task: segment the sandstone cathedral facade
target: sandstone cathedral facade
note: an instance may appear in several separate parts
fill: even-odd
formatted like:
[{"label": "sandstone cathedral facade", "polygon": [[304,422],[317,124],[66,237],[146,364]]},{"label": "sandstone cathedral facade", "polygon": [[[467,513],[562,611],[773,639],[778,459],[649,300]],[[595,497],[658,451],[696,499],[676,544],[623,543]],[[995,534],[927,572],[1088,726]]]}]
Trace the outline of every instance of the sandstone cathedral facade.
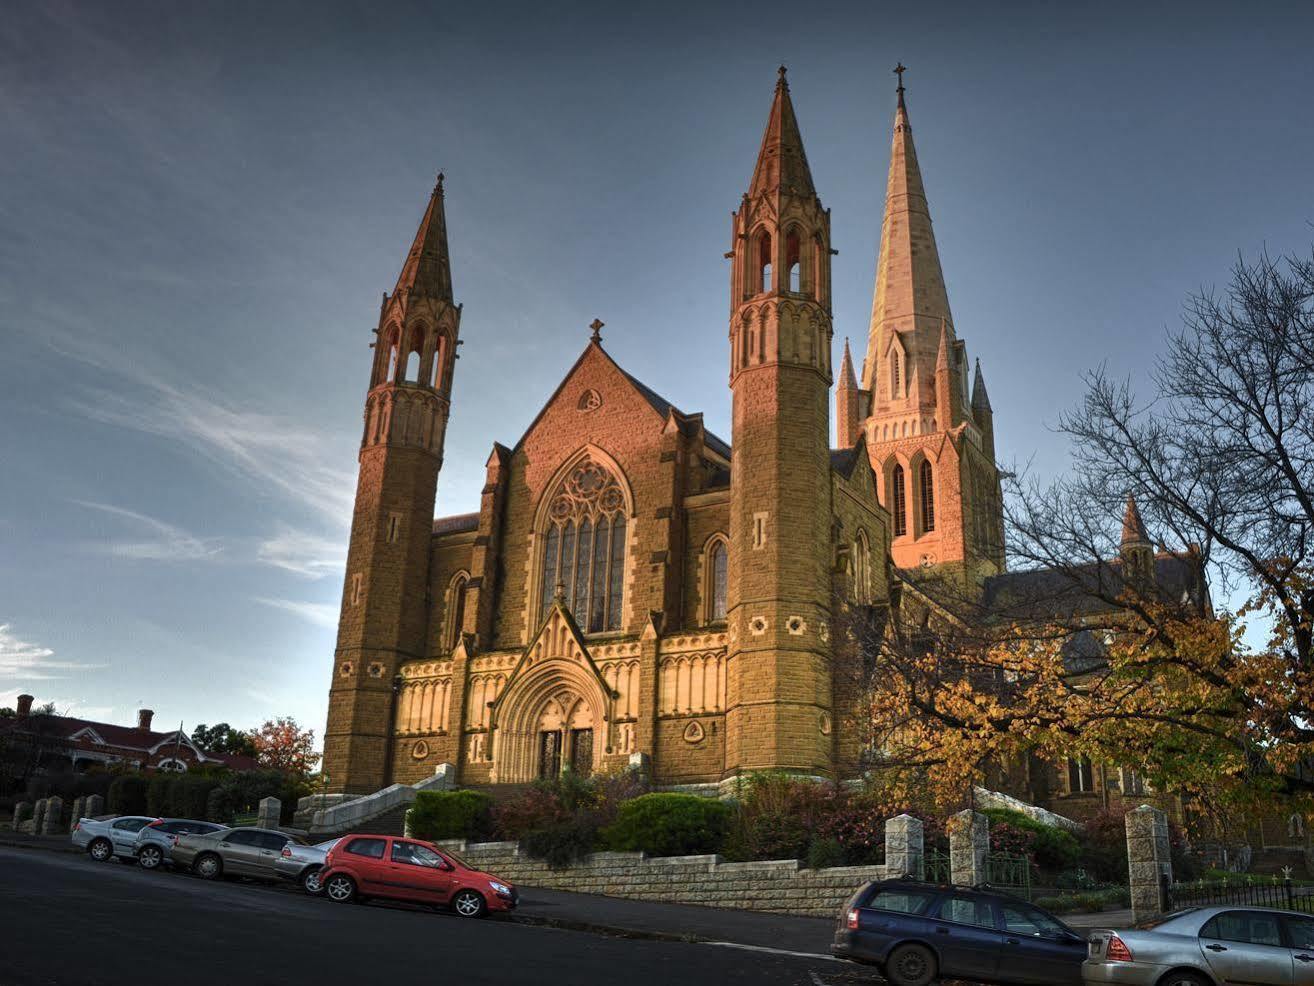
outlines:
[{"label": "sandstone cathedral facade", "polygon": [[[837,380],[832,368],[830,213],[817,195],[782,68],[755,168],[735,216],[730,252],[729,371],[733,427],[728,443],[638,380],[605,352],[598,332],[515,445],[493,444],[477,511],[433,518],[462,315],[453,290],[441,177],[392,292],[384,298],[376,335],[325,740],[325,766],[333,791],[364,792],[430,775],[439,763],[452,763],[464,785],[518,784],[572,769],[585,774],[643,760],[657,785],[716,785],[746,771],[776,769],[829,778],[853,776],[862,753],[831,628],[836,598],[886,608],[914,570],[979,595],[1005,568],[991,406],[979,366],[973,372],[950,310],[903,93],[899,86],[871,322],[859,377],[845,343]],[[838,447],[829,443],[832,385]]]}]

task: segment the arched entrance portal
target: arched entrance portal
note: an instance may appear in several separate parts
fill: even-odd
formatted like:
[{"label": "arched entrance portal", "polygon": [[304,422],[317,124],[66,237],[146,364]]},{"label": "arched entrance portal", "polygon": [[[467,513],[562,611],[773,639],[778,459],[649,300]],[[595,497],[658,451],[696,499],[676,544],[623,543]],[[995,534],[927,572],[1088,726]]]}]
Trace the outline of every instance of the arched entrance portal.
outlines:
[{"label": "arched entrance portal", "polygon": [[493,761],[491,780],[495,783],[519,783],[555,776],[567,768],[586,776],[599,768],[610,744],[608,733],[612,696],[586,652],[576,629],[561,605],[555,602],[541,630],[526,652],[492,709]]}]

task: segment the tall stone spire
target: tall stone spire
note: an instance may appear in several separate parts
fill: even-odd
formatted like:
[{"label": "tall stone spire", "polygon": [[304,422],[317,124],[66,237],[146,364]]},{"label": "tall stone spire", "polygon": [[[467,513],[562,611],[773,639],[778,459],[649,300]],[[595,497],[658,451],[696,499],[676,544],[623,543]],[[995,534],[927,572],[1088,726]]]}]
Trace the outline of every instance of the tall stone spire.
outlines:
[{"label": "tall stone spire", "polygon": [[837,444],[841,448],[853,448],[862,432],[860,400],[860,395],[851,357],[848,339],[846,337],[842,360],[836,385],[836,397]]},{"label": "tall stone spire", "polygon": [[392,297],[408,292],[446,301],[453,299],[444,204],[444,175],[439,173],[428,204],[400,273]]},{"label": "tall stone spire", "polygon": [[1129,495],[1126,502],[1122,527],[1121,544],[1125,549],[1130,546],[1153,545],[1140,514],[1134,496]]},{"label": "tall stone spire", "polygon": [[953,339],[953,321],[931,222],[929,207],[914,144],[900,75],[881,241],[869,334],[864,389],[873,390],[879,369],[885,366],[891,333],[899,332],[910,362],[922,369],[921,380],[931,381],[941,321],[946,322]]},{"label": "tall stone spire", "polygon": [[750,198],[755,198],[761,194],[779,192],[801,196],[815,197],[816,193],[789,91],[785,67],[781,66],[771,109],[748,193]]}]

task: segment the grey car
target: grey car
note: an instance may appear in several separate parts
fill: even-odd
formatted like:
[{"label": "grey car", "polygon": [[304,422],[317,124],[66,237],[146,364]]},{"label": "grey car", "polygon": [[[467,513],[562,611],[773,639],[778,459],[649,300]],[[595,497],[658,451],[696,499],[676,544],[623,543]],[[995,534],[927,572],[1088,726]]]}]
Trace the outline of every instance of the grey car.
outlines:
[{"label": "grey car", "polygon": [[149,823],[138,832],[133,850],[139,866],[147,870],[153,870],[172,863],[171,854],[173,846],[179,836],[186,834],[206,834],[215,832],[226,827],[216,823],[191,819],[163,818]]},{"label": "grey car", "polygon": [[315,845],[300,845],[295,842],[290,842],[283,848],[275,866],[280,876],[297,883],[309,894],[317,895],[323,891],[317,875],[323,866],[327,853],[340,840],[335,838]]},{"label": "grey car", "polygon": [[1211,906],[1184,910],[1142,930],[1095,930],[1088,939],[1088,957],[1081,966],[1084,984],[1116,983],[1137,986],[1228,986],[1241,983],[1271,986],[1314,986],[1314,916],[1287,911],[1247,906]]},{"label": "grey car", "polygon": [[71,833],[71,840],[74,846],[86,850],[93,860],[104,862],[117,858],[129,861],[133,860],[137,837],[142,828],[156,820],[156,816],[136,816],[127,815],[100,819],[81,817]]},{"label": "grey car", "polygon": [[249,827],[228,827],[213,833],[179,835],[171,854],[176,867],[188,867],[203,879],[216,879],[222,876],[238,876],[273,881],[280,879],[277,866],[282,850],[290,843],[300,843],[295,837],[281,831]]}]

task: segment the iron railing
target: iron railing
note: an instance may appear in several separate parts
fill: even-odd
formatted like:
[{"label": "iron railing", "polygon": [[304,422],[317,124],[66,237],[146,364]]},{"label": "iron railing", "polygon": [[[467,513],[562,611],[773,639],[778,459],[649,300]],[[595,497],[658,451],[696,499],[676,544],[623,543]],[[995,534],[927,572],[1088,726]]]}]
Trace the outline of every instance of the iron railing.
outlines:
[{"label": "iron railing", "polygon": [[1241,879],[1207,882],[1171,883],[1165,873],[1160,876],[1160,892],[1162,908],[1167,913],[1198,906],[1233,905],[1265,907],[1314,913],[1314,888],[1294,884],[1289,878],[1274,878],[1250,877]]},{"label": "iron railing", "polygon": [[987,884],[992,888],[1002,890],[1030,901],[1032,894],[1031,874],[1032,870],[1031,862],[1026,856],[1003,853],[995,853],[987,855],[986,864]]}]

